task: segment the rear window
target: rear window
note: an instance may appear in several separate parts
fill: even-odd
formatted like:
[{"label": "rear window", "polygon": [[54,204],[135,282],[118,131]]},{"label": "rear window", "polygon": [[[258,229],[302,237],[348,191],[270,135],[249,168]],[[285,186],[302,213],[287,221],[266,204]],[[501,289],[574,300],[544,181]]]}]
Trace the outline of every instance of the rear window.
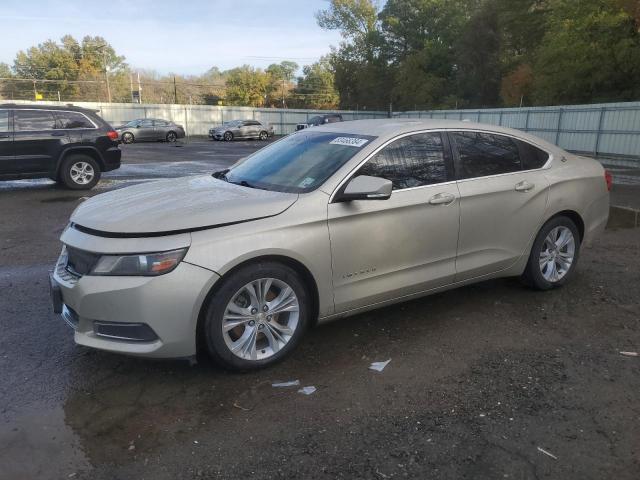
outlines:
[{"label": "rear window", "polygon": [[549,158],[549,154],[543,150],[523,141],[517,141],[519,145],[521,153],[522,165],[523,170],[529,170],[542,168],[545,165]]},{"label": "rear window", "polygon": [[467,131],[465,132],[454,132],[450,135],[457,149],[459,158],[458,173],[458,178],[464,179],[481,177],[514,172],[521,170],[521,163],[518,145],[510,137],[485,133]]},{"label": "rear window", "polygon": [[56,120],[53,114],[53,112],[44,110],[14,110],[14,119],[15,131],[19,132],[22,131],[31,131],[52,130],[55,128]]},{"label": "rear window", "polygon": [[84,115],[78,112],[56,112],[56,116],[58,120],[59,128],[64,129],[79,129],[96,128],[94,124]]}]

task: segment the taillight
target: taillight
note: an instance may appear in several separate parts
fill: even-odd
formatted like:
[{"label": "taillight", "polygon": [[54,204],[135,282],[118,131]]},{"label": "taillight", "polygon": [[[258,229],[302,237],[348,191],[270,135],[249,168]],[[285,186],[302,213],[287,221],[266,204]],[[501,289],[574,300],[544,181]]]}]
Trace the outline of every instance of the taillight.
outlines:
[{"label": "taillight", "polygon": [[116,131],[110,130],[112,131],[109,131],[105,134],[107,135],[109,139],[114,140],[114,141],[118,139],[118,134]]},{"label": "taillight", "polygon": [[608,191],[611,191],[613,182],[613,177],[611,173],[609,171],[605,170],[604,175]]}]

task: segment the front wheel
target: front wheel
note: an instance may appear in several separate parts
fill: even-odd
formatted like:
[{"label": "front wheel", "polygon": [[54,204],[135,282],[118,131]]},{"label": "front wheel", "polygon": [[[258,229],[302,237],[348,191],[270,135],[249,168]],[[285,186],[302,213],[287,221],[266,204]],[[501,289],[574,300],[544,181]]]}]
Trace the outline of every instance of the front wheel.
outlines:
[{"label": "front wheel", "polygon": [[223,136],[224,140],[228,142],[232,141],[234,137],[232,132],[226,131]]},{"label": "front wheel", "polygon": [[264,141],[266,141],[268,137],[268,133],[265,131],[261,131],[259,135],[259,140]]},{"label": "front wheel", "polygon": [[564,285],[571,277],[575,269],[578,260],[580,247],[580,234],[575,224],[569,217],[559,216],[548,221],[540,230],[533,244],[529,259],[524,273],[522,277],[525,283],[538,290],[546,290]]},{"label": "front wheel", "polygon": [[166,134],[166,141],[170,143],[172,143],[176,142],[177,138],[177,134],[175,132],[171,131]]},{"label": "front wheel", "polygon": [[283,264],[271,262],[262,262],[241,268],[224,281],[220,288],[213,296],[207,308],[203,332],[209,354],[224,367],[235,370],[251,370],[274,364],[290,353],[299,342],[310,320],[311,304],[307,290],[299,275],[291,268]]},{"label": "front wheel", "polygon": [[74,154],[65,158],[61,166],[60,174],[60,178],[62,182],[67,188],[75,190],[87,190],[93,188],[99,181],[101,174],[100,168],[96,161],[88,155],[80,154]]},{"label": "front wheel", "polygon": [[129,132],[126,132],[122,134],[121,139],[122,139],[122,143],[126,144],[130,144],[134,142],[134,136],[133,134]]}]

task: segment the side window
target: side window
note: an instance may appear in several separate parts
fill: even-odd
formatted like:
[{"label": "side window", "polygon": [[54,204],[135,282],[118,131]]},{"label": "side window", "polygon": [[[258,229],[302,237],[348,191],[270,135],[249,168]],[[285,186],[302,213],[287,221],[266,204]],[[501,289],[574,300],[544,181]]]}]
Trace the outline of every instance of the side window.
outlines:
[{"label": "side window", "polygon": [[56,116],[58,120],[58,128],[67,129],[81,129],[96,128],[94,124],[89,121],[89,119],[82,114],[77,112],[56,112]]},{"label": "side window", "polygon": [[526,142],[517,140],[517,142],[520,148],[522,163],[522,169],[527,170],[538,169],[543,167],[549,159],[549,154],[543,150]]},{"label": "side window", "polygon": [[341,121],[341,117],[337,116],[329,116],[327,119],[327,123],[334,123],[339,122]]},{"label": "side window", "polygon": [[14,123],[16,132],[25,131],[30,131],[53,130],[55,127],[56,121],[52,112],[43,110],[14,110]]},{"label": "side window", "polygon": [[395,141],[380,151],[362,166],[358,174],[385,178],[392,181],[394,190],[403,189],[439,183],[448,181],[444,147],[441,133],[423,133],[404,137]]},{"label": "side window", "polygon": [[154,125],[157,126],[168,126],[168,122],[164,120],[154,120]]},{"label": "side window", "polygon": [[481,177],[512,172],[521,170],[521,164],[518,146],[510,137],[476,132],[454,132],[450,134],[457,149],[459,157],[459,167],[458,177],[462,179]]},{"label": "side window", "polygon": [[153,127],[153,121],[149,119],[143,119],[145,120],[141,120],[138,124],[138,128],[144,128]]},{"label": "side window", "polygon": [[0,132],[9,132],[10,130],[9,117],[9,110],[0,110]]}]

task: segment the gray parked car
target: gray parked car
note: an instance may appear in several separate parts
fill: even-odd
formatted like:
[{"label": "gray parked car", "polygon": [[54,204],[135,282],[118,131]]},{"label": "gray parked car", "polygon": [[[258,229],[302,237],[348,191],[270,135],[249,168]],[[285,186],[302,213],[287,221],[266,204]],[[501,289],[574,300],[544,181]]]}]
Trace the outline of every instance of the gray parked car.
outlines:
[{"label": "gray parked car", "polygon": [[211,128],[209,131],[209,137],[213,140],[220,140],[231,141],[235,139],[246,139],[251,138],[264,140],[274,135],[274,130],[273,126],[262,123],[256,120],[234,120],[225,123],[218,127]]},{"label": "gray parked car", "polygon": [[128,144],[139,141],[154,141],[163,140],[169,142],[175,142],[177,139],[185,137],[185,132],[183,127],[170,121],[159,119],[136,119],[115,128],[122,143]]}]

